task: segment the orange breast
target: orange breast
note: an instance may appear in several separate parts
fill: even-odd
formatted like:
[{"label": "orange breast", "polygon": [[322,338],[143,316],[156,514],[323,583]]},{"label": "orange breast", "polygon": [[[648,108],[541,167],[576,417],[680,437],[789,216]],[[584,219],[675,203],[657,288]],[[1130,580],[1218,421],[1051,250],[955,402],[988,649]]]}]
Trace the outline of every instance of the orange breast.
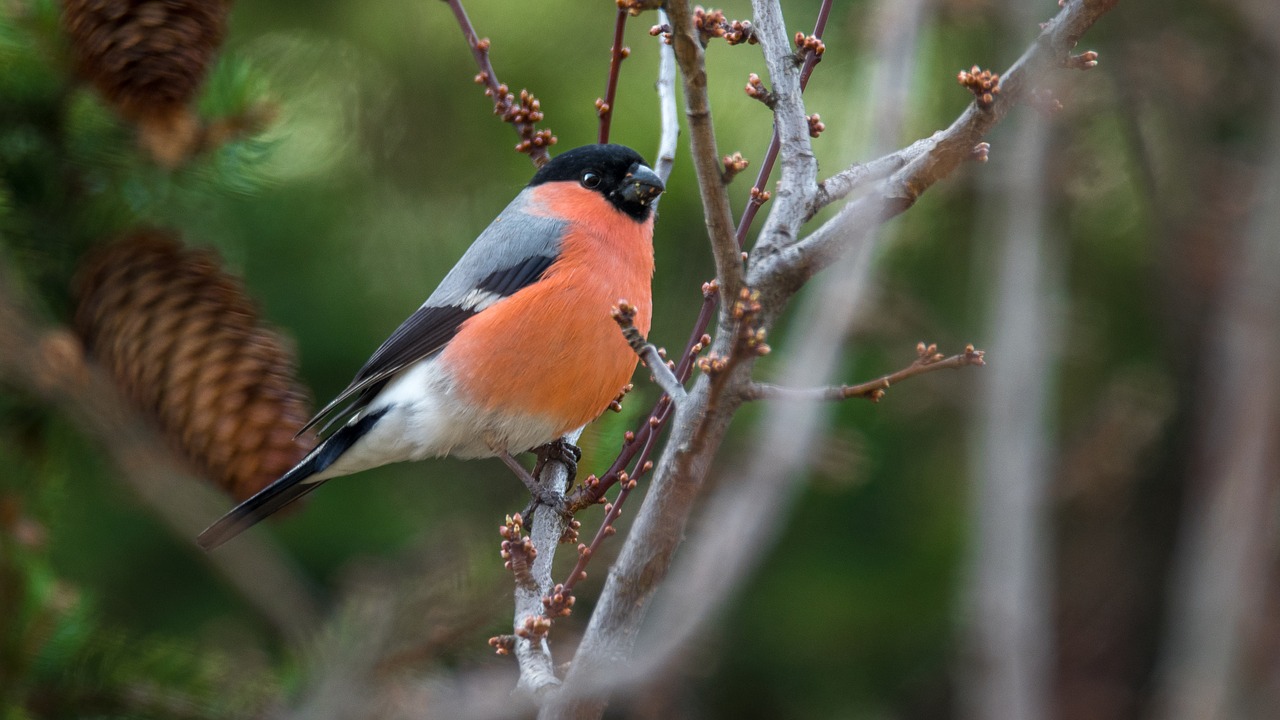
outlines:
[{"label": "orange breast", "polygon": [[619,299],[626,299],[638,308],[636,326],[647,335],[651,320],[651,279],[653,271],[652,218],[641,224],[612,207],[599,194],[565,182],[539,186],[533,211],[571,220],[559,257],[541,279],[465,322],[440,357],[449,366],[464,397],[488,411],[544,416],[560,426],[559,433],[568,432],[598,417],[633,375],[637,360],[609,312]]}]

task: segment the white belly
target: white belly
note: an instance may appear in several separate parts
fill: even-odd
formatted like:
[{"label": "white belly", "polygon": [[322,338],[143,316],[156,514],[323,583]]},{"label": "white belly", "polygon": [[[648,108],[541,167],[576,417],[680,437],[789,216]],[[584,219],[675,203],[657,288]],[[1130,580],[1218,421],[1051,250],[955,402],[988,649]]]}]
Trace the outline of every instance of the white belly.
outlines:
[{"label": "white belly", "polygon": [[491,457],[503,452],[516,454],[555,440],[556,423],[541,417],[486,411],[471,404],[459,396],[435,357],[416,364],[390,382],[370,403],[361,415],[386,410],[384,414],[367,434],[362,437],[329,468],[315,476],[317,480],[350,474],[386,464],[448,455],[465,459]]}]

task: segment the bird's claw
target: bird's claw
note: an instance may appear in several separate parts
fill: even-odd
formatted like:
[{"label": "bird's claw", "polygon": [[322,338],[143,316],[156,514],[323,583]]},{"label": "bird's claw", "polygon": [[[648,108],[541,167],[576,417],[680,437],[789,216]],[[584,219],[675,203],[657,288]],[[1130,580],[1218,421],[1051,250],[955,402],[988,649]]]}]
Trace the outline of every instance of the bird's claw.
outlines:
[{"label": "bird's claw", "polygon": [[578,462],[582,459],[582,452],[580,448],[564,439],[560,438],[536,449],[535,453],[538,459],[533,472],[534,477],[541,479],[541,474],[547,462],[552,461],[559,462],[565,466],[568,474],[568,481],[566,487],[571,487],[576,478]]},{"label": "bird's claw", "polygon": [[536,486],[530,486],[531,499],[524,513],[524,517],[531,518],[538,507],[545,506],[566,517],[570,516],[564,494],[549,487],[543,482],[542,473],[547,463],[553,461],[563,464],[567,472],[566,489],[571,488],[576,479],[578,463],[582,456],[581,448],[561,438],[535,449],[537,460],[532,475],[536,482]]}]

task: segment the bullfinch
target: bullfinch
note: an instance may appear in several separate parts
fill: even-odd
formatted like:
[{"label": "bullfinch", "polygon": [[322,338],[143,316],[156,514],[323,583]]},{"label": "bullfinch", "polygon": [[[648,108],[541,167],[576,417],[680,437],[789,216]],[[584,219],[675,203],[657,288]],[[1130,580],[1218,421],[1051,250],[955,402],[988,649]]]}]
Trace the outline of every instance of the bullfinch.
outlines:
[{"label": "bullfinch", "polygon": [[511,463],[511,455],[550,443],[601,415],[628,382],[639,360],[612,319],[610,309],[623,297],[637,308],[635,326],[646,335],[651,321],[654,202],[665,187],[661,179],[633,149],[618,145],[590,145],[563,152],[539,169],[528,184],[473,243],[426,301],[377,349],[346,388],[301,430],[307,430],[327,418],[338,426],[292,469],[221,518],[200,535],[197,543],[210,550],[332,478],[391,463],[449,455],[461,458],[501,457]]}]

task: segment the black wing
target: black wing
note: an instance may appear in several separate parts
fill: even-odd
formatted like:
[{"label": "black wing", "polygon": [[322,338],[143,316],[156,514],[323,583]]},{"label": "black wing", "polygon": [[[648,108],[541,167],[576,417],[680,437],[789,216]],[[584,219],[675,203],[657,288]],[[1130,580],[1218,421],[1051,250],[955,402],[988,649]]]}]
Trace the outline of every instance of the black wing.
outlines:
[{"label": "black wing", "polygon": [[463,322],[477,313],[457,306],[420,307],[376,350],[345,390],[321,410],[298,431],[299,435],[311,428],[349,399],[360,396],[355,403],[343,410],[342,415],[348,415],[358,410],[370,401],[374,393],[363,393],[369,388],[382,382],[409,365],[438,351],[455,335]]},{"label": "black wing", "polygon": [[481,280],[477,285],[477,289],[504,296],[508,296],[539,279],[556,258],[543,255],[534,255],[515,265],[492,273]]},{"label": "black wing", "polygon": [[439,351],[455,336],[462,323],[494,303],[537,281],[554,261],[553,257],[538,255],[527,258],[513,266],[493,272],[479,281],[473,291],[451,305],[424,306],[415,311],[372,355],[345,390],[319,412],[298,431],[299,435],[316,425],[343,403],[352,400],[351,404],[336,415],[335,419],[352,414],[367,405],[390,378],[410,365]]}]

